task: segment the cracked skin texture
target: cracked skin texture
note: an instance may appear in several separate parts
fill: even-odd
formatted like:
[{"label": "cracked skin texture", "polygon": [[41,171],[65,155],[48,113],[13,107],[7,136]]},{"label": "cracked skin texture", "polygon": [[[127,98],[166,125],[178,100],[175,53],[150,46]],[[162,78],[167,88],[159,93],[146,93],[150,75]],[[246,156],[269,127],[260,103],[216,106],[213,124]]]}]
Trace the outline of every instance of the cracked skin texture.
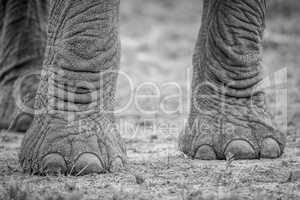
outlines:
[{"label": "cracked skin texture", "polygon": [[[52,0],[50,4],[50,15],[48,25],[48,37],[45,60],[43,66],[41,80],[36,98],[36,109],[42,111],[36,114],[32,125],[26,134],[21,147],[20,162],[25,171],[35,174],[59,173],[80,175],[91,173],[98,173],[116,170],[126,164],[126,153],[123,142],[117,131],[114,116],[106,111],[112,111],[117,77],[115,73],[104,73],[111,70],[117,71],[119,66],[120,50],[118,28],[118,14],[119,0],[99,0],[75,1]],[[261,80],[261,41],[264,28],[265,0],[247,0],[243,1],[231,0],[205,0],[201,28],[195,50],[194,59],[194,70],[192,88],[193,94],[191,111],[186,129],[179,137],[179,148],[188,155],[197,159],[224,159],[233,155],[236,159],[277,158],[283,153],[285,142],[285,135],[278,130],[273,123],[265,107],[264,92],[254,90]]]},{"label": "cracked skin texture", "polygon": [[[25,132],[29,127],[33,117],[32,113],[19,109],[16,103],[18,97],[22,100],[23,104],[30,108],[33,106],[35,93],[37,89],[39,81],[39,77],[35,76],[34,74],[40,74],[46,42],[47,1],[33,0],[21,0],[17,1],[13,0],[0,0],[0,78],[0,129],[9,129],[15,131]],[[23,79],[22,83],[18,85],[18,79]],[[26,76],[29,74],[33,74],[31,76]]]},{"label": "cracked skin texture", "polygon": [[106,0],[102,1],[89,0],[85,1],[75,1],[55,0],[50,3],[50,14],[48,26],[48,38],[45,59],[41,76],[41,82],[37,93],[35,107],[37,111],[31,127],[27,132],[21,147],[20,162],[25,172],[36,174],[67,174],[82,175],[92,173],[101,173],[118,170],[123,167],[126,161],[126,150],[117,129],[113,112],[117,75],[120,59],[120,43],[118,34],[119,6],[119,1]]},{"label": "cracked skin texture", "polygon": [[196,45],[193,63],[194,67],[192,90],[191,110],[186,129],[179,135],[179,148],[185,153],[193,158],[206,160],[221,159],[230,159],[232,156],[237,159],[277,158],[282,155],[284,149],[286,137],[275,125],[265,106],[265,93],[257,88],[262,78],[261,71],[262,47],[261,43],[265,24],[265,18],[266,4],[265,0],[247,0],[243,1],[233,0],[205,0],[201,27]]}]

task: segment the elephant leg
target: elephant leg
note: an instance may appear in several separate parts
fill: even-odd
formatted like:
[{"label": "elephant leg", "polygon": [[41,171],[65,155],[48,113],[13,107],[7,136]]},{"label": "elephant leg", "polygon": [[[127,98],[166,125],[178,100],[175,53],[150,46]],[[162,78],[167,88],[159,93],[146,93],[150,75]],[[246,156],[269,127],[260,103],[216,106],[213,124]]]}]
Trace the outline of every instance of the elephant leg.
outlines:
[{"label": "elephant leg", "polygon": [[223,159],[233,156],[238,159],[277,158],[282,154],[285,144],[285,134],[279,131],[272,121],[272,119],[265,106],[265,93],[258,86],[262,79],[262,69],[261,65],[262,53],[262,37],[265,26],[265,20],[266,4],[265,0],[204,0],[204,9],[201,26],[193,60],[193,73],[191,111],[186,128],[179,136],[179,148],[185,153],[193,158],[206,160]]},{"label": "elephant leg", "polygon": [[[41,70],[46,41],[47,1],[43,0],[0,0],[1,18],[0,26],[1,30],[0,41],[1,44],[0,49],[0,129],[4,129],[8,128],[10,124],[14,124],[12,128],[18,131],[26,131],[30,124],[33,117],[32,113],[27,113],[16,106],[16,98],[18,98],[28,106],[33,106],[34,98],[39,80],[38,76]],[[17,80],[23,79],[22,83],[17,85]],[[14,96],[13,91],[19,91],[16,93],[18,97]],[[29,75],[24,77],[27,73]]]},{"label": "elephant leg", "polygon": [[36,113],[32,125],[24,137],[21,147],[20,162],[24,170],[36,174],[59,173],[80,175],[92,173],[100,173],[116,170],[124,165],[126,158],[125,148],[117,129],[114,114],[114,102],[117,78],[120,60],[119,21],[119,0],[52,0],[50,4],[46,53],[41,76],[41,80],[36,98]]}]

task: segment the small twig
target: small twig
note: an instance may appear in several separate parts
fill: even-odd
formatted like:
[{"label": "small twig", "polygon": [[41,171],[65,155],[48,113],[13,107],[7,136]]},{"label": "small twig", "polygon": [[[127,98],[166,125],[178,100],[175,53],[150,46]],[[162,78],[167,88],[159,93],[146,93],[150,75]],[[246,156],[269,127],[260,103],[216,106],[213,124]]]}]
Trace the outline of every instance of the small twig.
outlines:
[{"label": "small twig", "polygon": [[235,155],[233,153],[229,152],[226,156],[226,167],[227,169],[231,166],[233,161],[235,160]]},{"label": "small twig", "polygon": [[70,174],[71,176],[75,167],[75,165],[74,163],[68,175],[70,176]]},{"label": "small twig", "polygon": [[89,167],[89,164],[87,165],[76,174],[76,176],[80,176],[81,173]]}]

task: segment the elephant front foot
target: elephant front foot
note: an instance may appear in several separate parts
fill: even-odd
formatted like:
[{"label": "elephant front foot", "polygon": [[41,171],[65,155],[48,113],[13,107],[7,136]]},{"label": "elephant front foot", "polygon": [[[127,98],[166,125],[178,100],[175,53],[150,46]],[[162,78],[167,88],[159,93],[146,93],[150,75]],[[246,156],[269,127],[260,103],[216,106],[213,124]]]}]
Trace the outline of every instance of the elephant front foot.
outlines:
[{"label": "elephant front foot", "polygon": [[20,158],[21,165],[26,173],[44,175],[49,174],[53,175],[62,174],[79,176],[94,173],[103,173],[115,171],[123,167],[126,160],[126,155],[124,145],[120,137],[113,119],[109,116],[93,117],[91,115],[85,118],[67,123],[59,119],[54,118],[47,114],[42,116],[37,116],[34,120],[32,127],[28,131],[22,143]]},{"label": "elephant front foot", "polygon": [[272,120],[265,107],[262,99],[265,94],[261,94],[251,99],[244,98],[242,99],[227,97],[222,99],[216,96],[207,98],[203,100],[198,100],[198,106],[194,105],[185,129],[180,135],[179,140],[179,149],[189,156],[195,159],[205,160],[228,159],[248,159],[271,158],[277,158],[282,155],[285,144],[285,135],[277,129]]}]

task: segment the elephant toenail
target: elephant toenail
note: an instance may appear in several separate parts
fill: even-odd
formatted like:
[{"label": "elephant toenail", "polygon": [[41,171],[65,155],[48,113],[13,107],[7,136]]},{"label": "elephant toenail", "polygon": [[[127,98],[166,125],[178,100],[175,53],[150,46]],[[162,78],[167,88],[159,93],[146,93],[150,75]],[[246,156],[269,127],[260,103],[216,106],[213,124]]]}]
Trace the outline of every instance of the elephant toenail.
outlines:
[{"label": "elephant toenail", "polygon": [[22,115],[19,119],[17,123],[17,131],[21,132],[25,132],[30,127],[32,120],[33,122],[33,117],[31,115],[25,114],[27,115]]},{"label": "elephant toenail", "polygon": [[216,156],[215,152],[212,147],[208,145],[204,145],[204,146],[199,147],[194,157],[195,159],[204,160],[216,160],[217,157]]},{"label": "elephant toenail", "polygon": [[64,158],[60,155],[56,153],[51,153],[43,158],[42,163],[42,173],[49,175],[56,175],[65,174],[67,170],[66,162],[65,162]]},{"label": "elephant toenail", "polygon": [[226,148],[224,153],[226,158],[234,156],[233,157],[233,158],[238,160],[243,159],[256,159],[257,157],[257,156],[253,148],[247,141],[241,140],[235,140],[229,143],[229,144]]},{"label": "elephant toenail", "polygon": [[263,140],[261,148],[261,158],[267,158],[271,159],[280,157],[281,153],[281,151],[279,145],[277,141],[271,138],[267,138]]},{"label": "elephant toenail", "polygon": [[81,175],[85,175],[95,173],[101,173],[105,171],[103,166],[101,162],[98,157],[94,154],[90,153],[83,153],[83,154],[79,156],[75,163],[75,175],[79,176]]},{"label": "elephant toenail", "polygon": [[14,119],[13,123],[11,123],[9,129],[14,131],[21,132],[25,132],[30,126],[33,120],[33,116],[28,114],[23,113],[19,115]]}]

